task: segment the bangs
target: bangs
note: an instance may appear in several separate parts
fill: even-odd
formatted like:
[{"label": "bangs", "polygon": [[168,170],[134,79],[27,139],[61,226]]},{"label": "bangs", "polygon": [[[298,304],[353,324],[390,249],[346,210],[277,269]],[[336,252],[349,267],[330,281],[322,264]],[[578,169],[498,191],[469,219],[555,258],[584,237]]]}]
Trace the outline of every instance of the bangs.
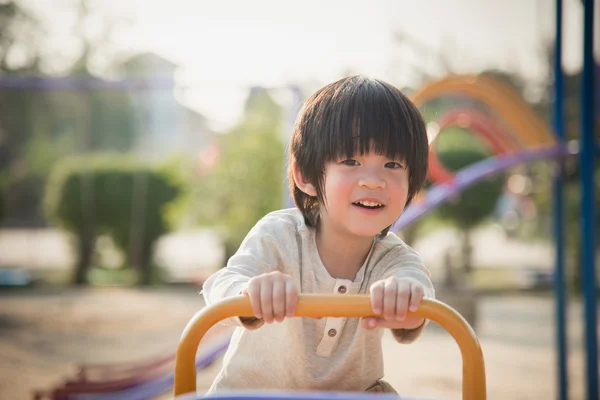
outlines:
[{"label": "bangs", "polygon": [[418,123],[407,109],[414,106],[399,94],[380,81],[363,79],[358,82],[352,80],[339,88],[336,94],[331,99],[332,104],[328,127],[323,127],[324,151],[324,161],[334,161],[359,155],[363,155],[371,151],[390,159],[403,161],[410,167],[417,161],[412,159],[416,154],[415,132],[418,128]]}]

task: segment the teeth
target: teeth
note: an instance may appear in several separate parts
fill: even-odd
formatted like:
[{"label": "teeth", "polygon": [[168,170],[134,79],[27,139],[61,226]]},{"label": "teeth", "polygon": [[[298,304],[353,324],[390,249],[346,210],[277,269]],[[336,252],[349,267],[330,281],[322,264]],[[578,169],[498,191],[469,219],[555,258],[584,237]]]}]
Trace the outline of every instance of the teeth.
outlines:
[{"label": "teeth", "polygon": [[383,205],[381,204],[376,202],[368,201],[359,201],[356,203],[363,205],[363,206],[372,207],[377,207]]}]

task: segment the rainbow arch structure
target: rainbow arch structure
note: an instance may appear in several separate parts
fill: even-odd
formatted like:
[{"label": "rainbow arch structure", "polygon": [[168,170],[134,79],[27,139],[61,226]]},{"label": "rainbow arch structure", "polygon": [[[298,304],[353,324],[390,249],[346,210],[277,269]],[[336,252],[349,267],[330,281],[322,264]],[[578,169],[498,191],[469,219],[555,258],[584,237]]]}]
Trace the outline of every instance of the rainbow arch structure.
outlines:
[{"label": "rainbow arch structure", "polygon": [[454,174],[446,170],[439,161],[435,152],[435,147],[431,145],[429,178],[435,184],[406,209],[401,216],[392,226],[392,230],[399,230],[416,221],[443,203],[475,183],[510,167],[519,164],[549,158],[555,158],[578,153],[575,146],[568,146],[558,139],[550,128],[530,107],[515,90],[490,77],[473,75],[447,77],[429,84],[413,95],[413,102],[419,107],[425,106],[427,102],[445,97],[463,97],[483,105],[484,109],[471,107],[452,109],[437,120],[439,131],[432,133],[431,144],[444,129],[451,126],[459,126],[470,131],[483,141],[495,156],[469,166]]},{"label": "rainbow arch structure", "polygon": [[491,111],[498,114],[516,136],[524,141],[527,146],[534,147],[545,144],[550,145],[556,143],[556,137],[545,122],[538,116],[534,112],[516,91],[494,79],[483,75],[466,75],[462,76],[451,76],[429,84],[414,94],[413,100],[416,105],[420,106],[433,99],[446,96],[458,96],[470,98],[488,106]]}]

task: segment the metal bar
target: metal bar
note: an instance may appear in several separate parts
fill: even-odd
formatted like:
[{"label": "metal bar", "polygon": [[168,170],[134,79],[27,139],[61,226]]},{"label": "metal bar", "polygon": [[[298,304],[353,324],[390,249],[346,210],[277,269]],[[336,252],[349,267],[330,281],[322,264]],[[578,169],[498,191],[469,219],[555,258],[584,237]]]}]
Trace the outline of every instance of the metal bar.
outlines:
[{"label": "metal bar", "polygon": [[[252,90],[255,86],[231,81],[217,81],[213,80],[199,81],[176,81],[172,76],[160,75],[142,77],[132,76],[112,80],[91,76],[72,76],[58,77],[34,75],[16,75],[0,74],[0,89],[36,89],[43,90],[47,89],[64,90],[126,89],[133,90],[171,90],[175,88],[196,89],[211,88]],[[297,90],[295,85],[272,85],[260,87],[266,90]]]},{"label": "metal bar", "polygon": [[108,80],[92,77],[65,77],[49,78],[34,76],[20,76],[0,75],[0,88],[5,89],[34,89],[47,90],[51,89],[80,90],[103,89],[127,89],[134,90],[165,89],[172,90],[175,86],[175,82],[172,78],[164,77],[133,77],[116,80]]},{"label": "metal bar", "polygon": [[595,213],[594,184],[595,150],[596,146],[594,120],[594,72],[593,45],[594,0],[584,0],[583,49],[583,63],[581,99],[581,131],[580,176],[582,193],[581,200],[581,242],[582,246],[581,269],[581,276],[584,300],[586,367],[587,400],[599,400],[598,381],[598,355],[596,299],[595,248],[596,235],[595,228]]},{"label": "metal bar", "polygon": [[[450,333],[458,345],[462,356],[463,364],[463,400],[486,400],[486,379],[483,353],[478,339],[471,327],[462,316],[453,309],[443,303],[433,299],[424,299],[417,311],[408,314],[426,318],[438,323]],[[254,316],[248,296],[241,295],[222,300],[202,309],[190,320],[181,337],[177,351],[175,370],[174,397],[196,391],[196,371],[194,367],[194,360],[198,345],[209,328],[221,320],[235,316]],[[295,317],[353,317],[374,316],[369,295],[352,295],[348,296],[330,295],[302,294],[299,298]],[[342,396],[335,396],[342,400]]]},{"label": "metal bar", "polygon": [[[568,388],[568,374],[566,318],[565,267],[564,244],[564,195],[563,184],[564,168],[563,160],[559,159],[556,163],[556,173],[553,186],[553,214],[555,249],[555,259],[554,282],[556,318],[555,324],[558,367],[558,392],[558,400],[567,400]],[[553,116],[553,128],[560,142],[564,143],[565,138],[564,123],[564,75],[562,65],[562,20],[563,4],[562,0],[556,0],[555,21],[556,26],[555,35],[554,62],[554,93]]]},{"label": "metal bar", "polygon": [[482,180],[500,172],[512,166],[549,158],[563,157],[576,154],[579,149],[560,144],[543,148],[527,149],[519,152],[488,158],[464,168],[457,172],[452,180],[434,186],[428,189],[423,198],[411,203],[394,223],[390,229],[392,231],[398,231],[415,222],[462,191]]}]

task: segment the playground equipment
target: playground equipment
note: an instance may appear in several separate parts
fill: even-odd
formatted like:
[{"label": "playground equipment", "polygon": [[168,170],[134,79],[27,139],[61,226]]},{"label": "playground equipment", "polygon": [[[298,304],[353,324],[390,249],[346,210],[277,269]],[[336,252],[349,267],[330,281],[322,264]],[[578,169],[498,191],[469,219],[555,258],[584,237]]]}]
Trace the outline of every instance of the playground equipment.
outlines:
[{"label": "playground equipment", "polygon": [[[254,316],[248,296],[241,295],[223,300],[198,312],[190,321],[184,330],[177,352],[175,371],[174,397],[187,400],[196,398],[196,374],[194,363],[197,347],[205,333],[215,324],[224,319],[236,316]],[[424,299],[419,309],[409,314],[426,318],[436,322],[446,329],[458,343],[463,359],[463,400],[486,400],[486,384],[483,354],[478,340],[473,330],[460,314],[448,306],[436,300]],[[295,317],[366,317],[373,316],[369,295],[353,295],[349,296],[302,294],[299,299]],[[305,394],[298,397],[288,394],[263,393],[257,394],[241,393],[214,397],[234,399],[257,398],[284,398],[297,399],[302,397],[319,398],[319,394],[309,396]],[[346,399],[346,394],[338,393],[334,395],[323,392],[320,397]]]},{"label": "playground equipment", "polygon": [[[85,365],[79,367],[76,376],[65,381],[54,389],[34,393],[34,400],[53,399],[51,400],[116,399],[141,400],[155,397],[169,390],[173,384],[173,369],[175,358],[175,353],[170,353],[151,360],[143,362]],[[227,349],[231,334],[232,328],[219,325],[211,329],[199,346],[198,357],[194,359],[195,369],[199,371],[211,365]]]}]

